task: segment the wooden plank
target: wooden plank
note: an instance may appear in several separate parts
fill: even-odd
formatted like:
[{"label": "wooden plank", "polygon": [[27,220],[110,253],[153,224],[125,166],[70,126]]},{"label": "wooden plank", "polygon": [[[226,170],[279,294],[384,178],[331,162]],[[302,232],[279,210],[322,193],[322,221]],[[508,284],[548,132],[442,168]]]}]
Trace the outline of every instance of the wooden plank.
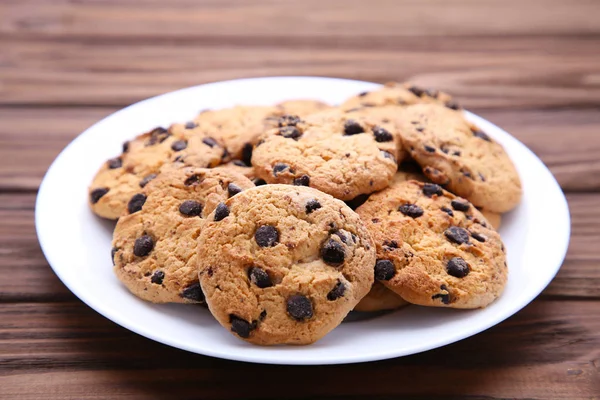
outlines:
[{"label": "wooden plank", "polygon": [[600,9],[597,2],[586,0],[490,0],[485,2],[454,0],[451,5],[444,0],[417,1],[371,0],[367,8],[360,0],[334,0],[330,1],[308,0],[301,2],[281,2],[270,0],[246,2],[242,0],[174,0],[167,3],[155,0],[95,1],[81,1],[5,0],[0,8],[3,19],[0,24],[0,33],[16,35],[44,35],[52,37],[98,37],[119,38],[138,37],[185,38],[201,36],[226,37],[235,36],[346,37],[439,36],[543,35],[590,35],[600,33],[600,22],[595,17]]},{"label": "wooden plank", "polygon": [[[54,274],[48,265],[39,247],[34,227],[34,202],[36,197],[32,194],[0,194],[0,270],[0,276],[10,276],[11,279],[0,280],[0,302],[22,301],[66,301],[75,299]],[[568,195],[572,219],[572,233],[570,247],[564,264],[558,274],[544,294],[552,297],[600,299],[600,249],[597,244],[600,243],[600,194],[572,194]]]},{"label": "wooden plank", "polygon": [[[600,113],[595,109],[571,110],[518,110],[474,109],[473,111],[504,128],[526,144],[549,166],[565,191],[600,191]],[[35,108],[18,107],[14,108],[0,108],[0,150],[0,181],[0,190],[36,190],[45,172],[52,161],[58,154],[75,136],[98,120],[115,111],[117,108]]]},{"label": "wooden plank", "polygon": [[283,392],[290,398],[359,398],[364,395],[381,400],[396,395],[409,395],[413,398],[443,398],[528,399],[597,399],[600,380],[600,316],[597,312],[598,302],[567,301],[536,301],[505,322],[469,339],[422,354],[376,363],[339,366],[296,367],[292,366],[259,366],[204,357],[170,348],[143,338],[121,328],[79,303],[33,303],[0,305],[0,398],[38,399],[41,392],[45,399],[71,398],[94,399],[125,397],[132,399],[203,397],[223,399],[246,398],[281,398]]},{"label": "wooden plank", "polygon": [[381,37],[372,41],[363,37],[340,39],[334,37],[303,39],[296,42],[287,36],[254,40],[251,35],[221,41],[212,36],[207,44],[202,40],[154,40],[142,41],[121,39],[110,41],[77,37],[72,39],[24,38],[3,38],[0,56],[0,104],[91,105],[123,105],[176,89],[208,82],[245,77],[281,75],[307,75],[330,76],[382,82],[409,79],[426,86],[438,87],[458,96],[466,107],[491,107],[514,108],[594,106],[600,103],[599,75],[600,53],[596,51],[598,42],[586,36],[551,37],[521,36],[460,38],[429,37]]}]

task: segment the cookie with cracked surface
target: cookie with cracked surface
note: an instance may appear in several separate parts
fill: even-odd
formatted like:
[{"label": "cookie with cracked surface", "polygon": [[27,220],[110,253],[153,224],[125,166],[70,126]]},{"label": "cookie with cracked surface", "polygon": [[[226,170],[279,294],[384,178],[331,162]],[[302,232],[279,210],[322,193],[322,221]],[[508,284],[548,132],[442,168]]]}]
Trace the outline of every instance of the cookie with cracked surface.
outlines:
[{"label": "cookie with cracked surface", "polygon": [[225,145],[230,156],[234,159],[240,159],[249,165],[253,148],[259,137],[267,130],[278,126],[278,120],[283,114],[282,108],[267,106],[235,106],[235,107],[217,110],[210,110],[201,112],[192,123],[197,125],[196,129],[208,136],[212,137]]},{"label": "cookie with cracked surface", "polygon": [[224,153],[224,148],[220,146],[210,146],[204,143],[205,136],[188,134],[179,128],[177,123],[168,130],[158,127],[123,144],[123,151],[121,155],[104,163],[94,178],[89,188],[89,204],[94,213],[104,218],[111,219],[118,219],[125,210],[127,203],[133,194],[138,192],[157,175],[162,166],[184,157],[189,165],[203,167],[213,167],[220,163]]},{"label": "cookie with cracked surface", "polygon": [[276,107],[280,109],[284,115],[294,115],[300,117],[305,117],[311,114],[315,113],[331,108],[331,106],[323,102],[315,100],[303,99],[298,99],[294,100],[289,100],[278,103]]},{"label": "cookie with cracked surface", "polygon": [[360,107],[374,107],[395,105],[396,106],[403,106],[420,103],[433,103],[440,104],[455,110],[461,109],[457,102],[453,100],[449,94],[433,89],[420,87],[409,82],[401,83],[391,82],[378,89],[371,91],[363,92],[349,98],[340,107],[344,109],[352,109]]},{"label": "cookie with cracked surface", "polygon": [[459,308],[476,308],[485,307],[496,299],[503,291],[507,278],[506,256],[500,236],[487,223],[480,212],[467,201],[452,194],[437,185],[413,181],[405,181],[393,185],[389,188],[373,195],[357,211],[372,235],[377,249],[377,260],[374,266],[375,278],[410,303],[428,306]]},{"label": "cookie with cracked surface", "polygon": [[454,193],[467,199],[477,206],[496,213],[501,213],[511,210],[519,203],[522,193],[520,178],[516,169],[503,147],[484,132],[468,122],[462,114],[441,106],[432,104],[417,104],[405,108],[404,113],[401,134],[404,145],[414,160],[422,166],[424,174],[433,182],[442,185]]},{"label": "cookie with cracked surface", "polygon": [[380,149],[373,131],[374,127],[365,124],[361,125],[350,120],[343,123],[332,124],[328,119],[320,120],[313,119],[305,121],[295,117],[284,119],[279,121],[280,127],[268,132],[261,140],[254,150],[252,161],[256,175],[268,183],[282,183],[315,188],[343,200],[350,200],[362,194],[367,194],[385,188],[391,180],[397,168],[395,154]]},{"label": "cookie with cracked surface", "polygon": [[197,303],[205,301],[199,285],[196,266],[197,239],[207,216],[222,202],[232,196],[231,187],[236,189],[234,195],[255,186],[248,179],[238,174],[212,169],[185,167],[163,167],[161,173],[137,193],[131,196],[127,204],[127,211],[119,220],[113,233],[112,252],[115,273],[131,292],[142,299],[156,303]]},{"label": "cookie with cracked surface", "polygon": [[394,292],[387,288],[381,283],[376,281],[367,295],[361,299],[361,301],[355,306],[354,311],[365,312],[372,312],[394,310],[410,304],[407,302]]},{"label": "cookie with cracked surface", "polygon": [[342,202],[326,194],[310,188],[285,185],[267,185],[244,191],[223,203],[209,216],[200,236],[198,260],[200,281],[209,308],[221,325],[238,337],[259,345],[290,344],[307,344],[315,342],[337,326],[343,319],[368,292],[373,282],[374,247],[371,238],[358,216]]}]

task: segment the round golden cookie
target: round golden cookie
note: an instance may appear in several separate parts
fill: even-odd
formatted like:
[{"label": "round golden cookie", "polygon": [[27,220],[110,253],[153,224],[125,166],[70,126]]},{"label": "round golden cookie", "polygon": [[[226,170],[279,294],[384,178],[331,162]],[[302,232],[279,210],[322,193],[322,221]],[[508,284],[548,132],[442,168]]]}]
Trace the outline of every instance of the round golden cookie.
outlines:
[{"label": "round golden cookie", "polygon": [[89,188],[89,203],[92,211],[103,218],[112,219],[118,219],[123,212],[131,196],[139,191],[151,180],[156,176],[163,165],[184,159],[188,165],[203,167],[213,167],[219,164],[224,154],[224,148],[217,143],[212,138],[199,134],[192,134],[186,131],[176,124],[168,130],[158,127],[123,144],[123,153],[119,157],[106,161],[94,178]]},{"label": "round golden cookie", "polygon": [[487,306],[501,294],[507,281],[506,257],[500,236],[488,224],[479,211],[468,202],[442,189],[439,185],[414,181],[405,181],[393,185],[389,188],[373,195],[357,211],[373,237],[377,250],[377,261],[375,265],[375,278],[410,303],[428,306],[459,308],[478,308]]},{"label": "round golden cookie", "polygon": [[397,168],[395,156],[391,153],[380,149],[376,136],[377,127],[350,120],[343,124],[332,124],[329,119],[304,121],[294,117],[280,119],[280,128],[268,132],[254,150],[252,161],[256,175],[268,183],[280,183],[307,186],[320,190],[342,200],[350,200],[362,194],[367,194],[385,188],[391,180]]},{"label": "round golden cookie", "polygon": [[368,292],[373,282],[374,245],[360,218],[342,202],[326,194],[310,188],[285,185],[266,185],[245,191],[221,204],[208,217],[199,239],[198,261],[200,281],[209,309],[221,325],[238,337],[255,344],[265,345],[313,343],[335,328]]},{"label": "round golden cookie", "polygon": [[278,103],[276,107],[280,109],[284,115],[294,115],[300,117],[305,117],[311,114],[325,110],[331,108],[331,106],[323,102],[315,100],[301,99],[295,100],[290,100]]},{"label": "round golden cookie", "polygon": [[425,89],[408,82],[402,83],[391,82],[378,89],[367,92],[363,92],[346,100],[340,107],[347,110],[362,107],[397,106],[403,106],[420,103],[433,103],[445,105],[446,107],[457,110],[461,107],[446,93],[433,89]]},{"label": "round golden cookie", "polygon": [[361,301],[355,306],[354,311],[365,312],[372,312],[394,310],[410,304],[407,302],[394,292],[387,288],[381,283],[376,281],[367,295],[361,299]]},{"label": "round golden cookie", "polygon": [[401,125],[401,134],[404,145],[414,160],[421,165],[425,174],[432,182],[442,185],[454,193],[467,199],[477,206],[496,213],[501,213],[511,210],[520,202],[522,192],[520,179],[515,167],[503,147],[479,129],[468,123],[462,114],[436,104],[418,104],[404,108]]},{"label": "round golden cookie", "polygon": [[214,138],[219,142],[225,144],[230,156],[234,159],[240,159],[249,165],[253,148],[259,137],[267,130],[278,126],[279,117],[284,114],[281,108],[269,106],[236,106],[231,108],[204,111],[197,116],[193,121],[197,126],[198,131]]},{"label": "round golden cookie", "polygon": [[114,231],[112,256],[116,275],[133,294],[145,300],[157,303],[190,303],[203,302],[203,295],[199,286],[196,266],[197,250],[197,240],[207,215],[211,213],[219,203],[238,193],[254,186],[247,178],[235,173],[213,169],[185,167],[164,167],[160,174],[130,198],[127,204],[127,211],[119,220]]}]

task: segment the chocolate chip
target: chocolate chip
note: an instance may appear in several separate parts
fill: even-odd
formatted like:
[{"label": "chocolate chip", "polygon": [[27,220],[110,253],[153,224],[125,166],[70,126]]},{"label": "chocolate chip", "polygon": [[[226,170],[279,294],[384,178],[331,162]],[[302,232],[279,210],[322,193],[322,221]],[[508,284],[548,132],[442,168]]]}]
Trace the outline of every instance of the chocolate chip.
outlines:
[{"label": "chocolate chip", "polygon": [[424,210],[420,207],[418,205],[412,204],[404,204],[400,206],[399,205],[398,209],[401,213],[405,215],[413,218],[417,218],[423,215],[424,214]]},{"label": "chocolate chip", "polygon": [[424,92],[424,94],[428,96],[433,98],[437,98],[439,94],[439,91],[434,89],[426,89]]},{"label": "chocolate chip", "polygon": [[425,90],[416,86],[412,86],[407,89],[418,97],[422,97],[421,96],[425,91]]},{"label": "chocolate chip", "polygon": [[283,116],[279,118],[278,123],[279,127],[291,126],[295,126],[302,121],[300,119],[298,116],[292,115],[283,115]]},{"label": "chocolate chip", "polygon": [[293,318],[299,321],[305,320],[311,318],[313,315],[313,309],[311,301],[305,296],[301,295],[293,295],[287,298],[286,304],[286,308],[289,315]]},{"label": "chocolate chip", "polygon": [[327,294],[327,298],[329,301],[333,301],[343,296],[345,292],[346,288],[345,284],[339,280],[338,280],[336,284],[331,291]]},{"label": "chocolate chip", "polygon": [[323,245],[321,249],[321,256],[324,262],[329,265],[334,266],[339,266],[344,262],[345,258],[345,250],[342,244],[330,238]]},{"label": "chocolate chip", "polygon": [[225,160],[229,158],[230,156],[230,154],[227,148],[223,148],[222,157],[221,155],[221,160]]},{"label": "chocolate chip", "polygon": [[422,126],[418,126],[415,128],[417,130],[415,131],[422,132],[426,129]]},{"label": "chocolate chip", "polygon": [[242,167],[247,167],[249,166],[245,164],[242,160],[236,160],[238,159],[234,160],[233,159],[232,163],[237,166]]},{"label": "chocolate chip", "polygon": [[268,311],[264,310],[260,313],[259,318],[259,320],[262,321],[266,318],[267,314],[267,312]]},{"label": "chocolate chip", "polygon": [[157,127],[150,132],[150,138],[146,145],[149,146],[164,142],[170,135],[170,133],[165,129],[161,127]]},{"label": "chocolate chip", "polygon": [[461,156],[461,151],[457,150],[455,150],[452,154],[452,155],[457,156]]},{"label": "chocolate chip", "polygon": [[376,141],[379,142],[388,142],[393,140],[393,137],[391,133],[385,129],[381,127],[376,127],[374,128],[373,129],[373,133]]},{"label": "chocolate chip", "polygon": [[114,267],[115,263],[114,257],[116,253],[119,249],[117,247],[113,247],[111,250],[111,259]]},{"label": "chocolate chip", "polygon": [[130,143],[129,141],[125,141],[122,145],[122,151],[123,153],[127,153],[129,151],[129,147]]},{"label": "chocolate chip", "polygon": [[232,314],[230,315],[231,331],[235,333],[242,338],[249,338],[251,331],[255,329],[256,325],[248,322]]},{"label": "chocolate chip", "polygon": [[392,240],[390,241],[386,240],[383,242],[383,246],[388,248],[390,249],[394,249],[398,248],[398,244],[396,240]]},{"label": "chocolate chip", "polygon": [[285,138],[297,140],[298,138],[302,136],[302,132],[297,128],[293,126],[288,126],[286,127],[282,127],[279,131],[281,136]]},{"label": "chocolate chip", "polygon": [[394,265],[392,261],[383,259],[376,260],[374,271],[376,280],[384,281],[388,281],[395,276],[396,272]]},{"label": "chocolate chip", "polygon": [[184,181],[184,185],[186,186],[190,186],[199,184],[202,180],[200,176],[195,174],[190,176]]},{"label": "chocolate chip", "polygon": [[367,91],[365,91],[358,94],[359,97],[363,97],[367,95],[369,92]]},{"label": "chocolate chip", "polygon": [[146,256],[152,251],[154,247],[154,243],[152,238],[147,235],[143,235],[135,240],[133,252],[135,256],[142,257]]},{"label": "chocolate chip", "polygon": [[289,169],[289,167],[287,164],[281,163],[275,163],[273,167],[273,175],[276,176],[277,176],[277,174],[282,172],[287,169]]},{"label": "chocolate chip", "polygon": [[368,200],[369,196],[368,194],[362,194],[357,196],[353,199],[348,201],[346,201],[346,203],[351,209],[355,210],[360,206],[366,202]]},{"label": "chocolate chip", "polygon": [[165,276],[165,274],[163,271],[159,270],[155,271],[151,278],[151,283],[156,284],[162,284]]},{"label": "chocolate chip", "polygon": [[471,232],[471,236],[475,239],[480,242],[486,242],[487,238],[487,237],[479,233],[475,232]]},{"label": "chocolate chip", "polygon": [[470,179],[472,179],[472,177],[471,173],[467,171],[461,170],[462,174],[466,177]]},{"label": "chocolate chip", "polygon": [[342,242],[342,243],[346,244],[348,240],[348,239],[345,233],[341,231],[337,231],[333,233],[339,237]]},{"label": "chocolate chip", "polygon": [[455,210],[465,212],[469,210],[470,208],[470,203],[466,201],[456,200],[452,200],[451,203],[452,208]]},{"label": "chocolate chip", "polygon": [[253,146],[251,143],[247,143],[243,146],[242,151],[242,158],[241,158],[246,164],[247,165],[251,165],[251,162],[253,150]]},{"label": "chocolate chip", "polygon": [[311,199],[306,203],[305,210],[307,214],[309,214],[318,209],[321,208],[321,205],[319,201],[315,199]]},{"label": "chocolate chip", "polygon": [[144,187],[152,180],[158,176],[155,174],[150,174],[146,176],[139,182],[139,186],[142,188]]},{"label": "chocolate chip", "polygon": [[423,194],[427,196],[427,197],[431,197],[434,195],[441,196],[443,195],[443,191],[440,185],[429,183],[425,183],[423,186],[422,190]]},{"label": "chocolate chip", "polygon": [[114,169],[119,168],[122,166],[122,162],[121,158],[113,158],[115,159],[108,160],[107,164],[109,169]]},{"label": "chocolate chip", "polygon": [[460,227],[452,226],[445,231],[444,234],[449,241],[458,244],[463,244],[469,242],[469,236],[468,231]]},{"label": "chocolate chip", "polygon": [[218,143],[214,138],[210,137],[205,137],[207,138],[203,138],[202,143],[212,148],[219,145],[218,144]]},{"label": "chocolate chip", "polygon": [[255,239],[257,244],[261,247],[273,247],[278,243],[279,239],[279,233],[277,229],[273,226],[269,225],[263,225],[258,228],[255,233]]},{"label": "chocolate chip", "polygon": [[242,188],[237,185],[234,183],[230,183],[228,186],[228,196],[231,197],[241,192],[242,192]]},{"label": "chocolate chip", "polygon": [[229,215],[230,211],[226,204],[222,202],[220,202],[217,206],[215,210],[214,220],[216,221],[220,221],[225,218]]},{"label": "chocolate chip", "polygon": [[143,193],[139,193],[132,196],[132,197],[129,201],[127,207],[129,213],[132,214],[138,211],[142,210],[143,205],[144,205],[147,198],[146,195],[142,194]]},{"label": "chocolate chip", "polygon": [[459,278],[465,277],[471,271],[466,261],[462,258],[458,257],[454,257],[447,262],[446,269],[447,273],[452,276]]},{"label": "chocolate chip", "polygon": [[293,184],[293,185],[300,186],[309,186],[310,182],[310,177],[307,175],[303,175],[299,177],[294,179]]},{"label": "chocolate chip", "polygon": [[92,190],[90,193],[90,201],[92,204],[96,204],[105,194],[109,192],[109,188],[99,188]]},{"label": "chocolate chip", "polygon": [[178,151],[185,150],[183,149],[187,148],[187,141],[185,140],[179,140],[172,143],[171,148],[172,150],[177,152]]},{"label": "chocolate chip", "polygon": [[427,145],[424,145],[424,149],[428,152],[433,153],[437,150],[435,148]]},{"label": "chocolate chip", "polygon": [[266,185],[266,181],[262,179],[258,178],[256,179],[254,179],[253,182],[255,186],[259,186]]},{"label": "chocolate chip", "polygon": [[182,202],[179,208],[179,212],[184,215],[189,216],[198,216],[202,213],[203,207],[201,203],[197,201],[193,200],[184,200],[186,201]]},{"label": "chocolate chip", "polygon": [[199,282],[196,282],[187,287],[182,291],[181,296],[182,297],[186,299],[198,302],[204,302],[205,298]]},{"label": "chocolate chip", "polygon": [[345,122],[344,127],[344,131],[345,135],[352,135],[359,134],[365,132],[363,127],[357,122],[354,120],[350,119]]},{"label": "chocolate chip", "polygon": [[188,121],[187,123],[186,121],[185,128],[188,129],[193,129],[199,125],[193,121]]},{"label": "chocolate chip", "polygon": [[439,293],[432,296],[433,301],[434,300],[440,298],[443,304],[448,304],[450,303],[450,299],[449,294],[443,294]]},{"label": "chocolate chip", "polygon": [[265,288],[270,287],[273,285],[270,277],[266,271],[257,267],[253,267],[248,270],[248,275],[251,282],[260,288]]},{"label": "chocolate chip", "polygon": [[479,178],[480,176],[481,181],[485,182],[486,180],[485,176],[483,174],[479,173],[478,172]]},{"label": "chocolate chip", "polygon": [[473,129],[475,130],[472,130],[474,136],[484,140],[490,142],[492,141],[488,135],[484,132],[483,131],[478,129]]},{"label": "chocolate chip", "polygon": [[391,159],[394,163],[398,163],[397,162],[394,156],[390,153],[382,150],[381,152],[385,159],[386,158]]},{"label": "chocolate chip", "polygon": [[444,212],[451,216],[454,216],[454,214],[452,210],[446,207],[442,207],[439,209]]},{"label": "chocolate chip", "polygon": [[446,107],[454,110],[458,110],[462,108],[461,107],[457,102],[453,100],[450,100],[445,103],[445,105]]}]

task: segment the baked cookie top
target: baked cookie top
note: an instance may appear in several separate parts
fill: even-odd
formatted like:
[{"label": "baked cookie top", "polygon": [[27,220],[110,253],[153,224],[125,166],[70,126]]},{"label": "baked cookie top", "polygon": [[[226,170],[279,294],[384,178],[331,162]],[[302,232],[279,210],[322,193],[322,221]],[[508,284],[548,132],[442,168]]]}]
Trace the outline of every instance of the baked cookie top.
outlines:
[{"label": "baked cookie top", "polygon": [[214,167],[220,163],[224,155],[224,148],[207,136],[182,129],[180,125],[175,124],[168,130],[160,127],[124,143],[122,155],[104,163],[95,176],[89,188],[89,203],[93,211],[99,216],[110,219],[117,219],[124,211],[131,196],[139,191],[158,174],[159,170],[163,165],[184,159],[189,165],[201,167]]},{"label": "baked cookie top", "polygon": [[211,312],[222,325],[239,337],[255,344],[308,344],[316,341],[340,323],[346,315],[368,292],[373,282],[373,266],[375,262],[375,251],[370,236],[358,216],[342,202],[311,188],[282,185],[267,185],[244,191],[220,204],[207,219],[198,242],[198,262],[201,285]]},{"label": "baked cookie top", "polygon": [[433,104],[417,104],[405,108],[402,120],[401,134],[404,145],[414,160],[422,166],[424,174],[432,181],[467,199],[477,206],[493,212],[501,213],[511,210],[519,203],[522,191],[520,179],[515,167],[503,147],[492,139],[484,132],[468,122],[461,113]]},{"label": "baked cookie top", "polygon": [[371,196],[357,211],[374,239],[377,251],[377,261],[374,266],[376,279],[411,303],[427,306],[458,308],[476,308],[485,307],[496,299],[503,291],[507,278],[506,254],[500,236],[490,227],[481,214],[468,201],[453,195],[435,184],[405,180]]},{"label": "baked cookie top", "polygon": [[433,103],[440,104],[455,110],[461,109],[457,102],[453,100],[451,96],[446,93],[433,89],[422,88],[409,82],[401,83],[389,82],[382,87],[373,91],[363,92],[346,100],[340,107],[344,109],[352,109],[360,107],[374,107],[394,105],[399,106],[403,106],[420,103]]},{"label": "baked cookie top", "polygon": [[354,311],[365,312],[374,312],[398,309],[409,304],[408,302],[403,299],[397,294],[376,280],[368,294],[355,306]]},{"label": "baked cookie top", "polygon": [[145,300],[157,303],[175,302],[180,303],[203,302],[203,296],[199,286],[196,266],[197,248],[197,239],[206,218],[222,201],[254,186],[247,178],[235,173],[213,169],[185,167],[180,168],[165,166],[159,175],[127,200],[127,211],[119,220],[113,234],[113,247],[112,254],[116,275],[133,294]]},{"label": "baked cookie top", "polygon": [[388,137],[389,132],[382,133],[383,128],[351,120],[344,120],[343,113],[334,110],[335,118],[331,118],[328,110],[326,117],[312,116],[304,120],[291,115],[279,119],[279,127],[265,134],[254,150],[252,161],[256,175],[268,183],[282,183],[314,187],[341,200],[350,200],[359,195],[373,192],[385,188],[389,183],[397,169],[396,158],[391,152],[379,149],[381,142],[377,142],[378,132]]}]

